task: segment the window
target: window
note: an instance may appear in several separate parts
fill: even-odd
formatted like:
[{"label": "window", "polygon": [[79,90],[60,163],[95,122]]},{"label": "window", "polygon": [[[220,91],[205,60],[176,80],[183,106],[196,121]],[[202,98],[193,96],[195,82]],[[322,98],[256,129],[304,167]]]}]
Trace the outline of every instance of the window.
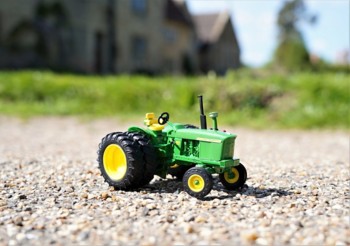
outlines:
[{"label": "window", "polygon": [[134,37],[132,40],[132,56],[133,60],[142,61],[146,59],[147,51],[147,42],[145,38],[141,37]]},{"label": "window", "polygon": [[165,28],[163,31],[163,35],[165,39],[168,43],[175,43],[177,38],[177,34],[175,30],[171,28]]},{"label": "window", "polygon": [[131,2],[131,7],[133,11],[137,14],[141,14],[141,15],[146,13],[147,7],[147,0],[133,0],[129,1]]},{"label": "window", "polygon": [[95,72],[98,73],[102,73],[103,71],[103,49],[104,35],[100,32],[96,32],[95,35]]}]

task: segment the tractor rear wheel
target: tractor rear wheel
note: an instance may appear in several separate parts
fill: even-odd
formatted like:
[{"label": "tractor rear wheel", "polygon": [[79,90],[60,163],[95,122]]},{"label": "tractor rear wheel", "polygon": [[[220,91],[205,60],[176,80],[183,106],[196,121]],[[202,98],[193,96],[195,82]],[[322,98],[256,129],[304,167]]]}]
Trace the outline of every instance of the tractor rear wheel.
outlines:
[{"label": "tractor rear wheel", "polygon": [[184,174],[183,181],[184,190],[190,195],[197,198],[202,198],[209,194],[213,187],[213,180],[212,176],[208,171],[201,167],[192,167]]},{"label": "tractor rear wheel", "polygon": [[219,178],[224,187],[229,190],[233,190],[237,189],[242,188],[245,183],[247,179],[247,172],[245,167],[241,164],[237,165],[239,166],[232,167],[231,172],[232,170],[233,176],[231,178],[228,172],[226,172],[219,174]]},{"label": "tractor rear wheel", "polygon": [[134,142],[138,143],[140,147],[141,152],[144,165],[144,171],[143,176],[140,182],[140,186],[142,186],[148,184],[153,178],[157,168],[159,164],[158,156],[156,150],[152,144],[152,143],[149,137],[148,137],[144,134],[137,132],[129,132],[128,135],[132,138]]},{"label": "tractor rear wheel", "polygon": [[138,188],[143,177],[144,171],[144,165],[139,144],[133,141],[126,133],[116,132],[107,135],[103,138],[99,146],[98,155],[98,162],[101,173],[107,183],[117,189],[130,190],[128,189]]}]

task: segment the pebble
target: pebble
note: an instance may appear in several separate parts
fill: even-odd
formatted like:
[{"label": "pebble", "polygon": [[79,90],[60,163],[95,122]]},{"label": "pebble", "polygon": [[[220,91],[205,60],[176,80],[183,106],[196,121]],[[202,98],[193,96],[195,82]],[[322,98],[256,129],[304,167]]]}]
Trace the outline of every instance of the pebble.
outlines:
[{"label": "pebble", "polygon": [[187,232],[189,234],[194,232],[195,231],[193,226],[191,224],[187,224],[184,226],[184,230],[186,234]]},{"label": "pebble", "polygon": [[27,199],[27,196],[23,194],[22,194],[17,197],[22,200],[24,199]]},{"label": "pebble", "polygon": [[247,232],[242,232],[241,234],[241,238],[245,241],[250,243],[255,242],[258,238],[258,236],[256,232],[252,231],[245,231]]},{"label": "pebble", "polygon": [[109,196],[110,195],[106,192],[102,192],[101,194],[101,198],[104,200],[106,200]]}]

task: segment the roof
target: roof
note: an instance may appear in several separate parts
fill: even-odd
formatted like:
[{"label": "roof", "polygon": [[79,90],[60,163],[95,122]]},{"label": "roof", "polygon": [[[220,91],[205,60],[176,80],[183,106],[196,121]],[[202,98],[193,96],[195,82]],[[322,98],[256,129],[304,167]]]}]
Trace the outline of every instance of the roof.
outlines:
[{"label": "roof", "polygon": [[181,0],[167,0],[165,12],[167,18],[171,20],[178,21],[190,26],[193,26],[192,18],[189,12],[185,1]]},{"label": "roof", "polygon": [[230,19],[228,12],[224,11],[226,12],[208,14],[204,14],[194,15],[193,18],[198,38],[203,42],[213,43],[217,41],[220,37],[222,33],[224,30],[225,26]]}]

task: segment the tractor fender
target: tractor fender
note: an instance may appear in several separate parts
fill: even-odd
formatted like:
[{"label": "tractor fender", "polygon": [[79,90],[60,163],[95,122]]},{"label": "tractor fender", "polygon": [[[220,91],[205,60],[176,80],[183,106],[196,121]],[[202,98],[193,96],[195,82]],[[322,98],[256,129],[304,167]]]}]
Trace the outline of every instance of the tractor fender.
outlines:
[{"label": "tractor fender", "polygon": [[153,132],[153,131],[139,127],[135,126],[128,128],[128,132],[139,132],[143,133],[148,136],[153,137],[151,138],[157,137],[156,133]]}]

